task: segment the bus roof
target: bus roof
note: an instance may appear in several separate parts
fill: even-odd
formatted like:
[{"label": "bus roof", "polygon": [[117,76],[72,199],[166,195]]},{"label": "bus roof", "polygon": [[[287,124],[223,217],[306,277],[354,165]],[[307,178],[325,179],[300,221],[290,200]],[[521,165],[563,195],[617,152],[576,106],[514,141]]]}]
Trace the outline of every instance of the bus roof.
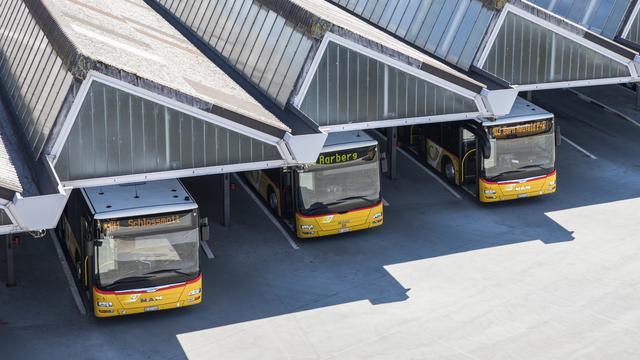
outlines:
[{"label": "bus roof", "polygon": [[113,185],[83,189],[82,191],[97,219],[118,218],[140,216],[171,212],[192,210],[198,207],[196,203],[180,181],[175,179],[124,185]]},{"label": "bus roof", "polygon": [[530,102],[518,96],[509,114],[501,116],[494,120],[483,118],[479,120],[486,126],[501,125],[526,121],[532,121],[544,119],[553,118],[553,114]]},{"label": "bus roof", "polygon": [[377,145],[377,141],[363,131],[348,131],[344,132],[335,132],[329,133],[325,142],[322,152],[344,150],[354,148]]}]

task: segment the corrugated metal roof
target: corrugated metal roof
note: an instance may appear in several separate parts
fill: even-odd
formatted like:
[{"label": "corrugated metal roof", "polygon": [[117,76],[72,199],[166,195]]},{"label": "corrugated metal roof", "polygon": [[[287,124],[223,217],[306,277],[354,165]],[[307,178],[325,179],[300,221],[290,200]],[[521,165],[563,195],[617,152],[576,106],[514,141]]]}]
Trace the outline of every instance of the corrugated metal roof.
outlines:
[{"label": "corrugated metal roof", "polygon": [[480,0],[363,0],[359,1],[339,0],[327,0],[344,7],[361,17],[381,27],[412,44],[467,71],[472,63],[493,16],[497,13],[495,9],[488,7]]},{"label": "corrugated metal roof", "polygon": [[[3,31],[0,40],[0,84],[18,124],[30,145],[32,153],[37,157],[42,150],[58,114],[73,85],[73,77],[64,64],[58,53],[64,53],[68,50],[61,48],[54,48],[53,43],[47,38],[36,20],[41,10],[32,6],[32,12],[27,4],[34,4],[17,0],[0,2],[0,21]],[[52,38],[61,38],[60,33]]]},{"label": "corrugated metal roof", "polygon": [[20,193],[24,196],[34,195],[38,193],[37,187],[34,183],[26,161],[25,151],[16,137],[11,124],[12,121],[3,101],[0,101],[0,197],[6,200],[12,200],[12,193]]},{"label": "corrugated metal roof", "polygon": [[14,192],[22,192],[22,186],[16,171],[14,162],[9,150],[7,148],[7,139],[4,133],[0,129],[0,187]]},{"label": "corrugated metal roof", "polygon": [[177,18],[228,63],[282,108],[284,108],[294,87],[294,83],[304,64],[310,51],[313,40],[297,23],[287,20],[288,8],[284,5],[271,7],[264,5],[258,0],[241,0],[233,1],[215,0],[187,1],[158,0],[160,4]]},{"label": "corrugated metal roof", "polygon": [[624,22],[626,13],[633,0],[529,0],[534,4],[550,11],[557,15],[567,19],[592,31],[608,38],[612,39],[616,37]]}]

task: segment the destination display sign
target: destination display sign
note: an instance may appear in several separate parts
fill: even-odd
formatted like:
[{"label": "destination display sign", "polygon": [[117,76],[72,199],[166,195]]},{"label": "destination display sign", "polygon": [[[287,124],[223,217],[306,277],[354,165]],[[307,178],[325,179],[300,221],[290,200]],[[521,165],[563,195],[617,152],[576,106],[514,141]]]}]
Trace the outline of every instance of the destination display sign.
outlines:
[{"label": "destination display sign", "polygon": [[541,120],[537,121],[517,124],[513,125],[497,126],[491,128],[490,133],[494,139],[504,139],[509,138],[530,136],[548,132],[552,126],[552,120]]},{"label": "destination display sign", "polygon": [[321,165],[327,165],[342,164],[356,161],[361,160],[371,160],[375,158],[376,152],[376,146],[374,146],[336,151],[321,153],[317,159],[316,164]]},{"label": "destination display sign", "polygon": [[155,230],[179,228],[191,226],[193,217],[191,212],[185,212],[187,213],[166,214],[132,218],[112,219],[102,222],[101,227],[102,230],[105,234],[117,232],[121,233],[126,232],[132,232],[136,230]]}]

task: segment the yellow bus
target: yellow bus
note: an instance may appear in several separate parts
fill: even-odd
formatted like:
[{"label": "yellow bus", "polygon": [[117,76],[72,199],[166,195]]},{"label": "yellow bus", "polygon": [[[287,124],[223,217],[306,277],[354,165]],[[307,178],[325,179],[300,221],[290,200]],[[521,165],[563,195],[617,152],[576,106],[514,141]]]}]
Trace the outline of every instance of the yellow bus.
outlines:
[{"label": "yellow bus", "polygon": [[560,142],[560,133],[554,122],[554,115],[522,99],[518,98],[510,114],[493,120],[483,119],[413,126],[408,128],[401,129],[399,136],[399,144],[435,170],[441,173],[448,182],[462,187],[483,202],[495,202],[550,194],[556,192],[555,148]]},{"label": "yellow bus", "polygon": [[378,143],[364,132],[353,132],[330,133],[316,163],[291,168],[266,170],[249,172],[244,175],[249,182],[264,199],[275,214],[291,227],[299,238],[311,238],[362,230],[383,225],[383,207],[380,191],[380,171],[378,149]]},{"label": "yellow bus", "polygon": [[109,317],[177,308],[198,304],[202,301],[202,277],[199,265],[199,240],[208,238],[208,227],[206,219],[200,219],[197,204],[178,180],[167,180],[125,185],[117,185],[73,190],[57,230],[84,299],[91,304],[95,317]]}]

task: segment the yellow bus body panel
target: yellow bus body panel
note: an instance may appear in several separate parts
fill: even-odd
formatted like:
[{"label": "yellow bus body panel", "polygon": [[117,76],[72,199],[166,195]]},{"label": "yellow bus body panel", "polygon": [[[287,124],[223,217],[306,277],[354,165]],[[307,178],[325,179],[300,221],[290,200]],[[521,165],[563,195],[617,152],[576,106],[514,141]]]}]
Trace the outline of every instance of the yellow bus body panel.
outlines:
[{"label": "yellow bus body panel", "polygon": [[[556,193],[556,181],[557,175],[555,171],[546,176],[537,177],[532,179],[521,181],[516,180],[507,182],[497,183],[490,182],[480,179],[479,184],[480,202],[496,202],[537,196]],[[496,192],[489,194],[486,192]]]},{"label": "yellow bus body panel", "polygon": [[309,217],[296,214],[296,233],[298,237],[302,239],[320,237],[362,230],[380,226],[383,222],[383,205],[381,201],[380,203],[372,207],[350,211],[344,214],[332,214]]},{"label": "yellow bus body panel", "polygon": [[[172,309],[195,305],[201,303],[202,299],[202,276],[200,275],[195,279],[181,284],[164,287],[132,290],[133,291],[110,292],[93,289],[94,313],[95,317],[110,317]],[[98,306],[98,302],[104,302],[111,303],[112,307],[102,307]],[[196,291],[200,289],[199,294],[189,295],[190,291]]]}]

